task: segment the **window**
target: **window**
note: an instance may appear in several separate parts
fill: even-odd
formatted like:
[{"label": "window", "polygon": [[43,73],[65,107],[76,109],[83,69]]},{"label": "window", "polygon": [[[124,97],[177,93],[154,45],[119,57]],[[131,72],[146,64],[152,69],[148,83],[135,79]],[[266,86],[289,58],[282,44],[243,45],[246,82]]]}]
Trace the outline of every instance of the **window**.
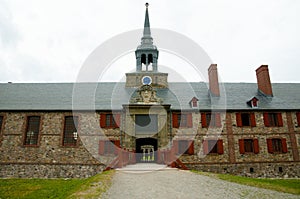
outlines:
[{"label": "window", "polygon": [[198,108],[198,102],[199,100],[195,97],[193,97],[190,102],[189,102],[192,108]]},{"label": "window", "polygon": [[223,140],[219,139],[220,140],[210,139],[208,140],[204,140],[203,143],[203,148],[204,154],[222,154],[224,153],[223,146]]},{"label": "window", "polygon": [[192,113],[184,113],[180,114],[176,113],[173,113],[173,126],[174,128],[185,127],[191,128],[193,126],[192,123]]},{"label": "window", "polygon": [[255,153],[255,154],[259,153],[259,150],[258,139],[241,139],[240,138],[239,143],[240,154],[251,153]]},{"label": "window", "polygon": [[181,154],[192,155],[194,154],[194,141],[192,140],[176,140],[174,141],[174,145],[176,153],[176,154],[183,155]]},{"label": "window", "polygon": [[0,134],[2,132],[3,118],[3,116],[0,116]]},{"label": "window", "polygon": [[65,119],[64,127],[63,140],[63,146],[76,146],[78,137],[78,131],[77,133],[78,125],[78,117],[76,116],[66,116]]},{"label": "window", "polygon": [[283,122],[281,113],[264,113],[264,123],[266,127],[281,127],[283,126]]},{"label": "window", "polygon": [[269,154],[270,153],[287,153],[287,146],[286,139],[284,138],[269,138],[271,139],[267,139],[267,145]]},{"label": "window", "polygon": [[219,127],[223,126],[221,124],[221,118],[220,113],[201,113],[201,116],[202,128],[215,127]]},{"label": "window", "polygon": [[99,143],[99,155],[103,155],[118,154],[118,150],[120,147],[120,141],[118,140],[100,140]]},{"label": "window", "polygon": [[25,134],[24,145],[29,146],[34,146],[38,145],[38,141],[40,128],[40,117],[38,116],[29,116],[31,117],[27,117],[27,126]]},{"label": "window", "polygon": [[120,114],[104,113],[100,115],[100,127],[103,128],[118,128],[120,124]]},{"label": "window", "polygon": [[156,114],[152,114],[148,115],[146,114],[143,114],[139,115],[135,115],[135,132],[138,133],[147,133],[145,134],[152,133],[157,133],[158,129],[158,118]]},{"label": "window", "polygon": [[237,126],[240,127],[254,127],[256,126],[255,115],[254,113],[236,113],[236,118]]},{"label": "window", "polygon": [[300,112],[297,112],[296,114],[298,126],[300,126]]},{"label": "window", "polygon": [[254,96],[251,100],[247,101],[247,103],[250,107],[255,108],[259,107],[258,106],[258,102],[259,100],[255,97]]}]

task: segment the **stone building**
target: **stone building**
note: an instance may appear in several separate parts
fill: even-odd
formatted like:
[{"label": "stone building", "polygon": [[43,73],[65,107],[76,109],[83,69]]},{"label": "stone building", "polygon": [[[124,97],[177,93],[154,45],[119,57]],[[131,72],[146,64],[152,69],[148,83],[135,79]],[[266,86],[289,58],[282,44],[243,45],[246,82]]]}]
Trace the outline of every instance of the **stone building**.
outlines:
[{"label": "stone building", "polygon": [[[168,74],[159,72],[158,63],[159,52],[152,39],[147,5],[145,19],[144,30],[140,45],[136,48],[136,72],[126,73],[126,82],[72,83],[0,83],[0,177],[88,177],[109,168],[119,167],[140,162],[150,162],[169,165],[174,167],[260,177],[299,177],[300,125],[300,83],[271,83],[267,65],[260,66],[256,71],[257,83],[223,83],[225,94],[220,88],[216,63],[208,66],[209,84],[202,82],[168,82]],[[94,99],[92,106],[87,99]],[[74,95],[76,89],[80,95]]]}]

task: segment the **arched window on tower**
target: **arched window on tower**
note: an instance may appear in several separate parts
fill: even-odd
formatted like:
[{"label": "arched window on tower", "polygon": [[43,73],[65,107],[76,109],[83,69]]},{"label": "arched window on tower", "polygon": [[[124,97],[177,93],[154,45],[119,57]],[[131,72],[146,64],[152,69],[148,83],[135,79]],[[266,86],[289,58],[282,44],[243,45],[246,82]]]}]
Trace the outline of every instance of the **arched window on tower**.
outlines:
[{"label": "arched window on tower", "polygon": [[143,54],[141,56],[141,62],[142,64],[146,64],[146,56],[147,55]]},{"label": "arched window on tower", "polygon": [[152,54],[148,54],[148,64],[153,63],[153,55]]}]

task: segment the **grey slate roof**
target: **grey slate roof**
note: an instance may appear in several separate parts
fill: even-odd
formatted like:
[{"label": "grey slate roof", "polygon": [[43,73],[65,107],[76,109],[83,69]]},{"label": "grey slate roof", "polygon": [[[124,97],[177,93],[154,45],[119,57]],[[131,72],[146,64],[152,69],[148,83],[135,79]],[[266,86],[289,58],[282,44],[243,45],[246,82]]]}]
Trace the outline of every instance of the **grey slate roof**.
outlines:
[{"label": "grey slate roof", "polygon": [[[125,88],[125,83],[106,82],[108,83],[82,83],[78,84],[70,83],[0,83],[0,111],[6,111],[11,110],[20,111],[43,110],[47,111],[60,110],[70,110],[74,109],[79,110],[117,110],[122,109],[122,104],[129,104],[130,98],[136,94],[134,88]],[[208,86],[205,82],[181,83],[169,83],[169,89],[157,89],[157,96],[163,100],[163,104],[171,104],[171,109],[175,110],[187,110],[192,109],[189,104],[190,100],[196,96],[199,100],[199,110],[208,110],[212,108],[234,110],[242,110],[253,109],[245,103],[255,96],[259,99],[259,108],[254,110],[264,110],[268,109],[277,110],[300,110],[300,83],[276,83],[272,84],[274,98],[266,97],[258,94],[257,89],[257,84],[253,83],[224,83],[224,97],[218,98],[211,98],[208,92]]]}]

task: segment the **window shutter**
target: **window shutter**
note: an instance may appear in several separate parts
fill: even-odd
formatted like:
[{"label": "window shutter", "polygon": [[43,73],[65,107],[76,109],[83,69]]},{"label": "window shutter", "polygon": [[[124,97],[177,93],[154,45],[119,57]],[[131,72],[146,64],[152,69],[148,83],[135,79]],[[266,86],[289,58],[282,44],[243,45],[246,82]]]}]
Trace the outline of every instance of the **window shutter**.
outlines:
[{"label": "window shutter", "polygon": [[206,117],[206,113],[201,113],[201,118],[202,128],[207,128],[207,122]]},{"label": "window shutter", "polygon": [[114,152],[117,156],[118,153],[118,150],[120,150],[120,140],[115,140],[114,143],[115,147],[114,145]]},{"label": "window shutter", "polygon": [[272,140],[273,139],[267,139],[267,145],[268,151],[269,153],[273,153]]},{"label": "window shutter", "polygon": [[223,140],[218,140],[217,144],[218,144],[217,148],[218,146],[218,154],[223,154],[224,153],[223,146]]},{"label": "window shutter", "polygon": [[242,123],[241,113],[236,113],[236,117],[237,127],[242,127],[243,126]]},{"label": "window shutter", "polygon": [[244,154],[245,152],[244,143],[244,139],[239,139],[239,146],[240,154]]},{"label": "window shutter", "polygon": [[192,117],[192,113],[188,113],[187,116],[187,127],[192,128],[193,126]]},{"label": "window shutter", "polygon": [[173,149],[175,153],[175,154],[179,154],[180,150],[179,152],[178,144],[179,146],[178,141],[179,140],[174,140],[173,143]]},{"label": "window shutter", "polygon": [[118,113],[119,114],[115,114],[114,119],[115,119],[116,127],[120,127],[120,119],[121,115]]},{"label": "window shutter", "polygon": [[178,114],[174,113],[172,115],[173,122],[173,126],[174,128],[178,128],[179,127],[178,120]]},{"label": "window shutter", "polygon": [[190,155],[194,155],[194,142],[192,139],[190,142],[189,140],[189,144],[188,153]]},{"label": "window shutter", "polygon": [[300,112],[297,112],[296,114],[298,126],[300,126]]},{"label": "window shutter", "polygon": [[99,155],[103,155],[104,153],[105,144],[105,140],[99,140]]},{"label": "window shutter", "polygon": [[105,128],[106,126],[106,114],[101,114],[100,117],[100,126],[101,128]]},{"label": "window shutter", "polygon": [[259,148],[258,139],[253,139],[254,151],[255,154],[258,154],[259,152]]},{"label": "window shutter", "polygon": [[277,113],[278,125],[280,127],[284,126],[283,125],[282,113],[281,115],[281,113]]},{"label": "window shutter", "polygon": [[269,118],[268,117],[268,113],[263,113],[264,124],[266,127],[270,127]]},{"label": "window shutter", "polygon": [[208,152],[208,140],[203,140],[203,152],[205,155],[208,154],[209,150]]},{"label": "window shutter", "polygon": [[255,113],[250,113],[250,119],[251,127],[256,127],[256,124]]},{"label": "window shutter", "polygon": [[286,139],[284,138],[281,139],[282,145],[282,151],[283,153],[287,153],[288,152]]},{"label": "window shutter", "polygon": [[215,115],[216,123],[216,127],[221,127],[221,117],[220,113],[216,113]]}]

